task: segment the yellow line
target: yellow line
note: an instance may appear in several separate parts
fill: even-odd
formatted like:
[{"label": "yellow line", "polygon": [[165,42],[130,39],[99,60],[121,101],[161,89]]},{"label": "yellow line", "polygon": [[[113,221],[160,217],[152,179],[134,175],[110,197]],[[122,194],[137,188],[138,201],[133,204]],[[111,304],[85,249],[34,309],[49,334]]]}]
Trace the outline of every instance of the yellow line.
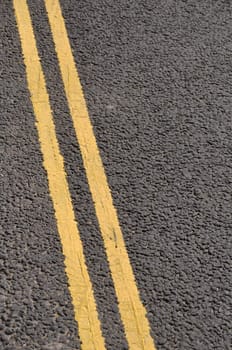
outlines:
[{"label": "yellow line", "polygon": [[28,84],[35,115],[36,121],[44,162],[44,166],[47,172],[50,192],[54,207],[56,219],[65,258],[66,272],[68,276],[70,291],[74,307],[75,317],[79,327],[79,332],[82,343],[82,350],[101,350],[105,349],[104,342],[101,332],[94,299],[92,287],[85,262],[82,245],[75,219],[64,168],[64,162],[60,153],[50,106],[43,73],[39,58],[28,8],[27,4],[25,0],[14,0],[14,5],[24,58],[26,68]]},{"label": "yellow line", "polygon": [[67,34],[59,2],[58,0],[45,0],[46,7],[52,32],[58,58],[66,94],[77,137],[80,147],[87,176],[95,207],[97,217],[104,242],[111,271],[119,304],[119,308],[129,346],[133,350],[138,349],[151,350],[155,349],[154,343],[151,337],[145,310],[140,300],[133,273],[129,260],[121,230],[119,224],[116,211],[113,204],[111,193],[109,188],[92,127],[75,64]]}]

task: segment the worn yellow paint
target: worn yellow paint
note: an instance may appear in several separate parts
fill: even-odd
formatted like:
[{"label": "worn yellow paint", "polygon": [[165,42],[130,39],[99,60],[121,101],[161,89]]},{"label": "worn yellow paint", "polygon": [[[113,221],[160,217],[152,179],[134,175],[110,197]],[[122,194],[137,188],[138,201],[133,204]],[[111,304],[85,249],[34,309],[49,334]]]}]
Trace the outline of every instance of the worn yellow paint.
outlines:
[{"label": "worn yellow paint", "polygon": [[66,177],[63,158],[60,153],[50,106],[43,73],[39,58],[28,8],[25,0],[14,0],[14,5],[26,70],[29,89],[34,110],[41,148],[44,161],[44,167],[47,172],[50,193],[54,206],[56,219],[65,258],[66,270],[69,282],[69,287],[74,307],[75,317],[79,327],[79,332],[82,343],[82,350],[105,350],[104,340],[101,333],[92,287],[85,262],[82,245],[75,219]]},{"label": "worn yellow paint", "polygon": [[153,340],[150,335],[150,331],[145,309],[141,302],[132,269],[129,260],[122,233],[119,224],[116,211],[114,206],[96,141],[86,105],[71,49],[60,5],[58,0],[45,0],[46,7],[58,58],[66,94],[76,134],[80,147],[92,197],[95,205],[95,209],[105,246],[119,304],[119,308],[125,331],[126,336],[130,349],[137,350],[137,349],[154,350],[155,348]]}]

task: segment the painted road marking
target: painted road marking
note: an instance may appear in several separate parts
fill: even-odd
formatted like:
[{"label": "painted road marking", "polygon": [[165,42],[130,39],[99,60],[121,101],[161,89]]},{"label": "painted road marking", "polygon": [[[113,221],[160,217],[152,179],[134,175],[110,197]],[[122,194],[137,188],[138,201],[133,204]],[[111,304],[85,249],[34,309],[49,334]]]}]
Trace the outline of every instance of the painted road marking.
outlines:
[{"label": "painted road marking", "polygon": [[68,102],[76,134],[80,147],[91,193],[93,200],[108,259],[113,280],[119,304],[119,308],[125,331],[126,336],[130,349],[135,350],[139,349],[150,350],[154,350],[155,348],[153,340],[150,335],[150,331],[145,309],[141,302],[121,230],[109,187],[105,173],[88,113],[79,78],[76,68],[59,2],[59,0],[45,0],[45,3],[58,58],[63,81]]},{"label": "painted road marking", "polygon": [[60,153],[48,95],[46,88],[44,76],[40,62],[29,12],[27,4],[25,0],[14,0],[14,5],[21,42],[30,93],[36,119],[36,123],[42,152],[44,161],[44,166],[47,172],[50,193],[54,206],[56,219],[65,258],[66,271],[69,282],[69,287],[74,307],[76,321],[78,322],[80,336],[83,350],[101,350],[105,349],[104,340],[101,333],[92,287],[85,262],[82,245],[75,219],[66,177],[63,158]]}]

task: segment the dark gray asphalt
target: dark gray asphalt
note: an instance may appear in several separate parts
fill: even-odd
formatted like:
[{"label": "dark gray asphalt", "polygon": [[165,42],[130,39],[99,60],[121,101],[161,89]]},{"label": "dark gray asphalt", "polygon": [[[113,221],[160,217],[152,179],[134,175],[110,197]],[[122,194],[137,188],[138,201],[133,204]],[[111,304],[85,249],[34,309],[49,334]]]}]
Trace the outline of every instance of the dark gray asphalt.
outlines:
[{"label": "dark gray asphalt", "polygon": [[[232,6],[231,1],[180,1],[168,0],[146,1],[62,0],[61,4],[97,139],[142,300],[146,307],[157,350],[231,350],[231,301],[232,279],[231,273],[232,187]],[[11,1],[0,1],[0,8],[0,146],[1,224],[0,341],[3,350],[31,349],[54,350],[79,350],[78,331],[74,318],[64,270],[63,259],[41,156],[32,108],[27,87],[22,55]],[[116,299],[79,151],[70,118],[42,0],[29,0],[38,47],[43,63],[62,152],[64,156],[73,201],[96,298],[107,346],[109,350],[128,349],[118,312]]]},{"label": "dark gray asphalt", "polygon": [[[1,148],[0,165],[0,186],[1,199],[0,222],[1,237],[0,262],[1,275],[0,286],[0,350],[6,350],[38,350],[63,350],[78,349],[79,345],[77,331],[65,274],[62,254],[51,201],[49,197],[45,172],[42,167],[42,161],[31,103],[26,83],[26,78],[18,35],[11,1],[0,1],[0,7],[1,19],[0,23],[1,41],[0,57],[1,75],[0,98],[0,144]],[[70,347],[59,347],[59,344],[66,344]]]}]

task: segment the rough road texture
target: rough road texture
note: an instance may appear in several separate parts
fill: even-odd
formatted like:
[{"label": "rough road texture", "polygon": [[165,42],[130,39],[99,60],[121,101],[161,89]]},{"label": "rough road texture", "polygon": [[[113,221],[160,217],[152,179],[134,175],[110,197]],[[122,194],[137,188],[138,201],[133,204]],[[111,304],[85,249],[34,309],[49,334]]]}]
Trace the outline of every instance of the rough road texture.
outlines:
[{"label": "rough road texture", "polygon": [[46,175],[42,167],[42,158],[39,147],[34,117],[26,84],[26,79],[20,45],[11,2],[1,2],[1,19],[0,23],[1,33],[0,65],[1,69],[0,106],[1,110],[0,123],[0,186],[1,199],[0,222],[1,237],[0,246],[0,267],[1,271],[0,288],[0,348],[4,350],[38,350],[70,350],[79,348],[77,330],[68,290],[60,244],[56,227],[52,205],[48,192]]},{"label": "rough road texture", "polygon": [[[232,6],[230,1],[176,1],[168,0],[146,1],[62,0],[61,4],[96,135],[141,296],[146,309],[158,350],[229,350],[231,346],[231,303],[232,157]],[[3,349],[55,349],[66,350],[79,348],[77,329],[67,288],[62,256],[37,137],[25,76],[18,35],[10,0],[1,5],[1,48],[0,52],[1,74],[1,117],[0,121],[1,163],[1,273],[1,337]],[[55,117],[58,135],[66,162],[66,169],[83,242],[107,345],[110,350],[127,349],[113,288],[79,152],[70,119],[42,1],[29,0],[29,3]]]}]

